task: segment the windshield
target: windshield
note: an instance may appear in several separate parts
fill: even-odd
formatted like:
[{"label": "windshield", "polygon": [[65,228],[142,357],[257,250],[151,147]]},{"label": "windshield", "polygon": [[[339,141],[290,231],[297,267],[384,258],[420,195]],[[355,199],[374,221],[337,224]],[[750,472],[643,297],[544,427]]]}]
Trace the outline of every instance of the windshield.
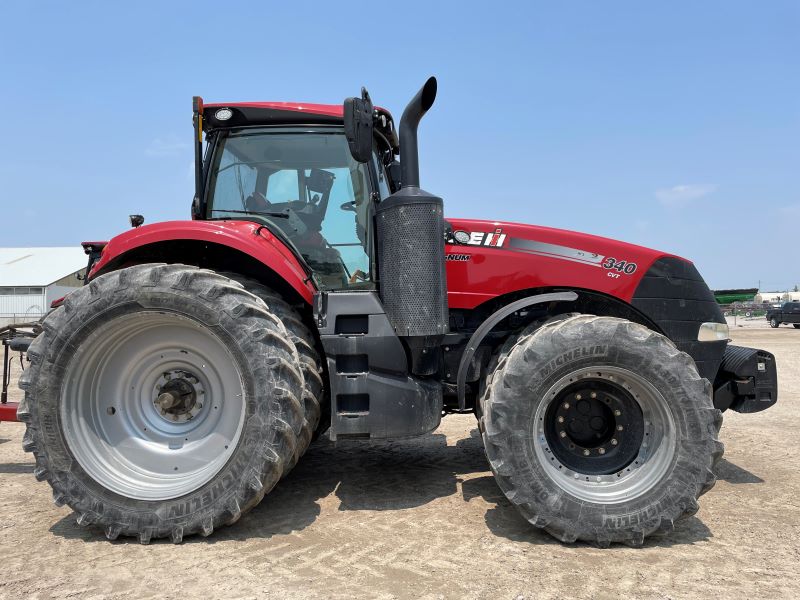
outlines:
[{"label": "windshield", "polygon": [[370,263],[371,233],[371,212],[367,165],[355,161],[351,156],[345,136],[340,132],[298,132],[256,130],[230,134],[221,140],[211,170],[208,210],[208,218],[248,219],[267,222],[272,227],[279,228],[293,243],[314,271],[314,277],[319,287],[329,289],[372,287]]}]

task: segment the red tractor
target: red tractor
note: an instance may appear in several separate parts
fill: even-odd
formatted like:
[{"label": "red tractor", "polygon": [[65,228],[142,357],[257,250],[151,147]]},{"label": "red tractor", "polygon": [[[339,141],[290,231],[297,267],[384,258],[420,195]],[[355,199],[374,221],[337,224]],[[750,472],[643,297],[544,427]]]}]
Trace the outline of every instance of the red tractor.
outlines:
[{"label": "red tractor", "polygon": [[417,437],[436,429],[443,415],[474,411],[492,470],[503,493],[531,523],[565,542],[642,544],[647,535],[671,531],[674,522],[697,511],[697,498],[714,485],[713,466],[724,450],[717,437],[724,409],[754,413],[777,402],[775,357],[765,351],[728,345],[728,328],[713,295],[691,262],[673,255],[601,237],[531,225],[443,217],[443,200],[419,188],[417,126],[436,98],[436,79],[430,78],[405,109],[397,131],[390,113],[374,106],[366,92],[339,105],[260,103],[194,104],[196,189],[189,220],[145,225],[134,215],[132,229],[106,242],[84,243],[90,258],[86,284],[55,305],[27,350],[30,366],[19,380],[25,395],[16,415],[26,426],[24,449],[36,455],[35,477],[52,485],[55,503],[72,507],[80,524],[101,527],[107,537],[170,538],[174,542],[236,522],[290,471],[315,437],[327,431],[331,440]]}]

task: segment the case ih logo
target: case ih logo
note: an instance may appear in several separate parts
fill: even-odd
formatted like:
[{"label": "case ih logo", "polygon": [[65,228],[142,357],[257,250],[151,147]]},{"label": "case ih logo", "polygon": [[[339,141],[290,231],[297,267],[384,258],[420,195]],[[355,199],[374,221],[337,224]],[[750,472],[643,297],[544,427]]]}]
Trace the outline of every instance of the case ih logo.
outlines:
[{"label": "case ih logo", "polygon": [[468,232],[461,230],[455,231],[452,236],[455,243],[476,246],[481,246],[502,247],[505,243],[507,235],[502,232],[502,228],[498,228],[491,232]]}]

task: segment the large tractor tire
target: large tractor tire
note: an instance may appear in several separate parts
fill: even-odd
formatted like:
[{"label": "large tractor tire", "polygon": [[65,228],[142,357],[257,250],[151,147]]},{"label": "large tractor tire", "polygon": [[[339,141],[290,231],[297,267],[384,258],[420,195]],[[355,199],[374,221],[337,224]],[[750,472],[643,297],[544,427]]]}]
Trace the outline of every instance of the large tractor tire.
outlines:
[{"label": "large tractor tire", "polygon": [[674,522],[697,512],[697,498],[715,485],[712,468],[724,450],[717,438],[722,414],[712,406],[710,382],[700,377],[690,356],[677,350],[670,340],[640,325],[618,318],[579,315],[562,317],[527,330],[501,349],[494,372],[489,375],[481,401],[481,430],[487,456],[501,490],[531,523],[564,542],[587,541],[604,547],[616,542],[639,546],[649,534],[671,532]]},{"label": "large tractor tire", "polygon": [[135,535],[144,544],[154,538],[169,537],[177,544],[190,534],[210,535],[215,528],[232,523],[264,497],[293,464],[304,426],[304,381],[296,348],[281,320],[261,300],[230,279],[210,271],[182,265],[145,264],[106,274],[68,296],[63,305],[46,316],[42,333],[29,347],[31,366],[19,380],[25,396],[18,409],[18,418],[27,424],[22,447],[36,456],[35,477],[50,483],[56,505],[68,504],[76,513],[78,524],[100,526],[109,539]]},{"label": "large tractor tire", "polygon": [[316,341],[312,332],[304,322],[302,317],[280,294],[258,281],[236,273],[224,272],[220,274],[240,283],[245,289],[262,299],[273,313],[280,318],[290,335],[299,355],[301,369],[304,376],[304,392],[303,396],[304,412],[304,422],[296,458],[300,457],[306,450],[311,441],[326,430],[330,424],[329,404],[325,401],[322,362],[316,347]]}]

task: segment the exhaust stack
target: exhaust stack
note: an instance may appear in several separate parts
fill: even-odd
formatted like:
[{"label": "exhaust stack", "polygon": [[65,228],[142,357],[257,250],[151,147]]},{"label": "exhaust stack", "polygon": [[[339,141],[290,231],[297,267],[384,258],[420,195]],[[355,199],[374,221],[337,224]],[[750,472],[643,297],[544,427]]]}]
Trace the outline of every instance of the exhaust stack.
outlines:
[{"label": "exhaust stack", "polygon": [[443,200],[419,188],[419,167],[417,141],[417,130],[420,120],[431,107],[436,97],[437,85],[436,79],[431,77],[408,104],[402,116],[399,129],[401,174],[401,188],[378,205],[376,211],[380,292],[386,313],[396,333],[403,341],[408,352],[411,372],[417,375],[432,375],[439,371],[442,337],[447,332],[449,323],[445,273]]},{"label": "exhaust stack", "polygon": [[437,92],[437,81],[435,77],[430,77],[406,107],[401,117],[399,129],[399,138],[401,153],[401,181],[402,187],[419,187],[419,172],[418,139],[417,133],[419,122],[434,103]]}]

